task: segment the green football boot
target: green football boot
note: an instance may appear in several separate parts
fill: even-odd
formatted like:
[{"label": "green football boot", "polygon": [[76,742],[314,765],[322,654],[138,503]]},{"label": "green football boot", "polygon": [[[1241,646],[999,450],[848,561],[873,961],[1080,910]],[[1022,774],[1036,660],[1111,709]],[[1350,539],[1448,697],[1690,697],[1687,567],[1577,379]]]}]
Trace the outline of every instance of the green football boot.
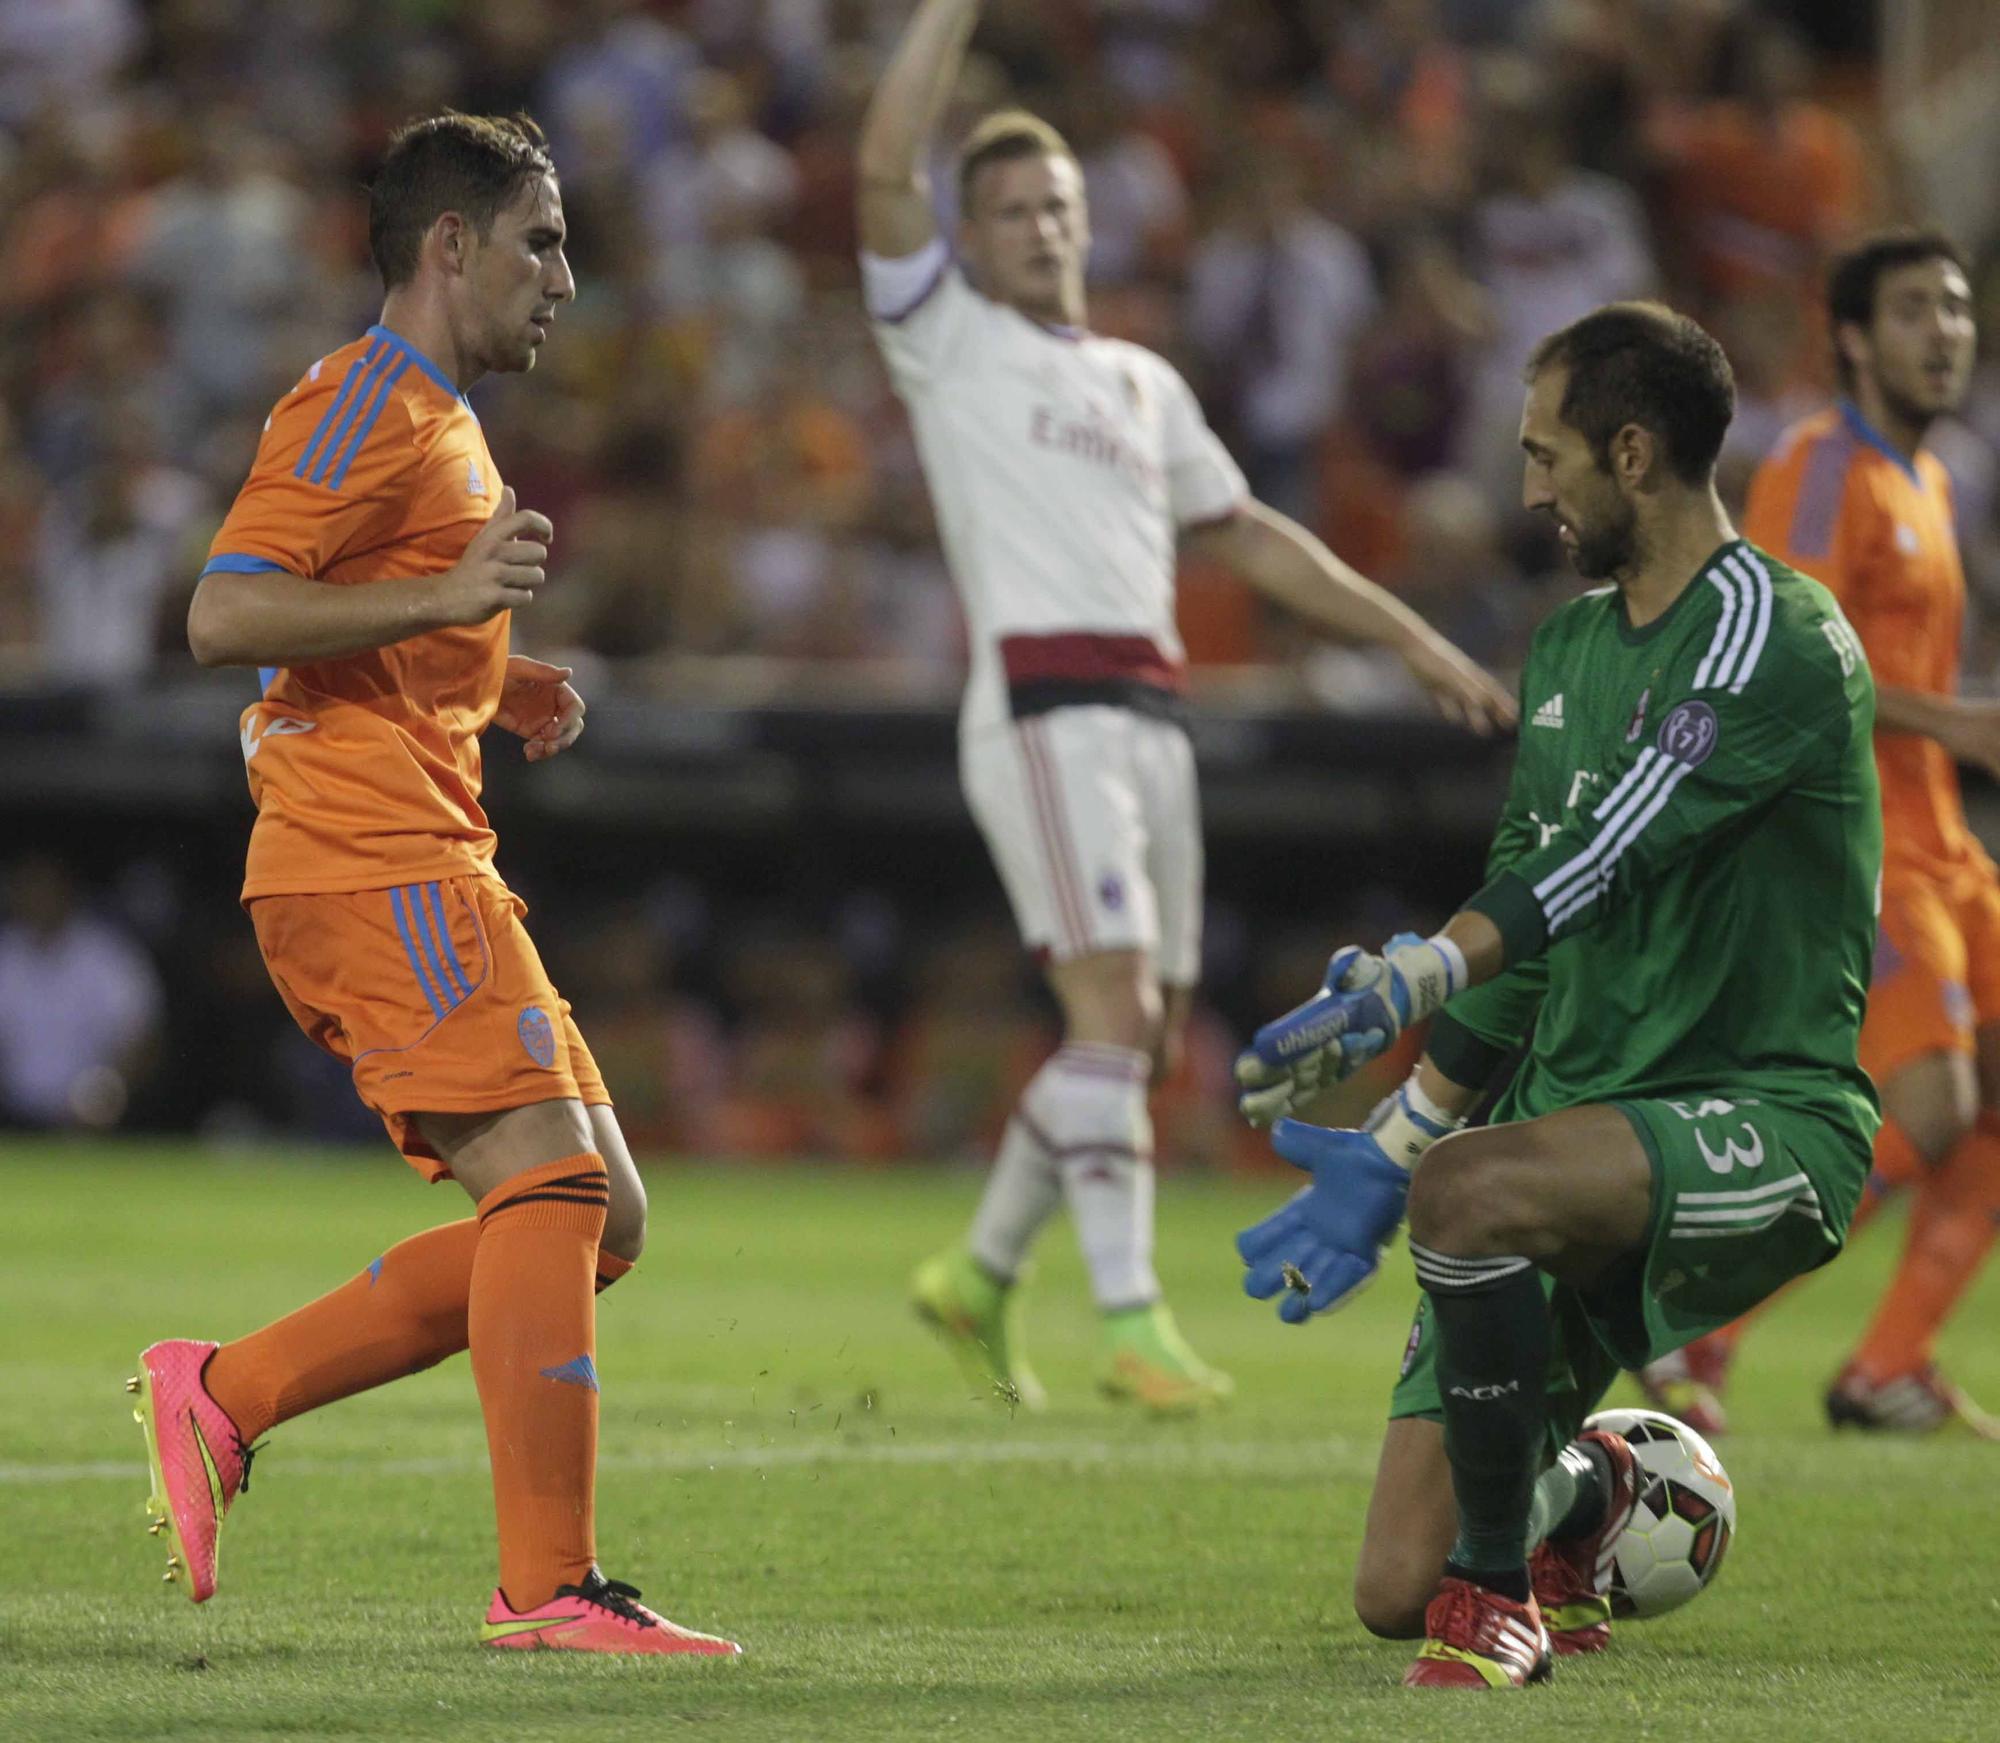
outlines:
[{"label": "green football boot", "polygon": [[1206,1364],[1189,1346],[1164,1301],[1149,1306],[1107,1313],[1104,1318],[1109,1360],[1099,1380],[1100,1391],[1114,1400],[1132,1400],[1153,1413],[1164,1415],[1188,1414],[1215,1407],[1233,1395],[1234,1383],[1228,1375]]},{"label": "green football boot", "polygon": [[1047,1393],[1023,1357],[1018,1311],[1018,1284],[997,1281],[964,1249],[954,1247],[922,1263],[911,1276],[911,1297],[916,1313],[936,1330],[970,1381],[1012,1406],[1038,1412],[1047,1406]]}]

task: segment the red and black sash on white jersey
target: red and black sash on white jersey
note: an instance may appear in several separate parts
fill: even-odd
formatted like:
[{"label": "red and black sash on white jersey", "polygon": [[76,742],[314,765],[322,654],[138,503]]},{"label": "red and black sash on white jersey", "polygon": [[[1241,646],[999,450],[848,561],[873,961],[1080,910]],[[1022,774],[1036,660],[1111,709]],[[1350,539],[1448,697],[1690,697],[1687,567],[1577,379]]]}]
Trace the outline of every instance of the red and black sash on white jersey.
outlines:
[{"label": "red and black sash on white jersey", "polygon": [[1052,634],[1005,636],[998,642],[1013,716],[1017,720],[1072,706],[1113,706],[1175,722],[1184,721],[1186,678],[1183,664],[1167,655],[1147,636],[1073,632]]}]

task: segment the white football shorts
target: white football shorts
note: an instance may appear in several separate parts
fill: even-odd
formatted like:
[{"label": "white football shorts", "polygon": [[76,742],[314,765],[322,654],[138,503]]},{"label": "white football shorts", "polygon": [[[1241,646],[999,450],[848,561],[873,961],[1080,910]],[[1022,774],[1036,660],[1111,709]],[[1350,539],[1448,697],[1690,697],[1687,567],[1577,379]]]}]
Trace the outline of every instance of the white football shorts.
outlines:
[{"label": "white football shorts", "polygon": [[1200,969],[1203,863],[1198,790],[1191,744],[1180,726],[1117,706],[1067,706],[961,735],[960,756],[962,787],[1003,882],[1025,943],[1059,962],[1108,950],[1145,949],[1162,985],[1195,985]]}]

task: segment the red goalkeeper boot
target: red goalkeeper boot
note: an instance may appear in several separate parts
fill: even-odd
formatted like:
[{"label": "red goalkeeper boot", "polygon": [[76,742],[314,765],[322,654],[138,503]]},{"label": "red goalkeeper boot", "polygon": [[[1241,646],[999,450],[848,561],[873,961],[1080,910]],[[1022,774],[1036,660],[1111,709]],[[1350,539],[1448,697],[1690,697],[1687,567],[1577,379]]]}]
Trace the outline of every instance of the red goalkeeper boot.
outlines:
[{"label": "red goalkeeper boot", "polygon": [[1426,1611],[1426,1641],[1402,1680],[1405,1687],[1511,1688],[1547,1680],[1553,1672],[1550,1641],[1534,1598],[1520,1604],[1490,1589],[1454,1576],[1446,1576]]},{"label": "red goalkeeper boot", "polygon": [[1635,1510],[1639,1492],[1637,1460],[1623,1437],[1603,1430],[1588,1430],[1578,1438],[1599,1446],[1611,1460],[1613,1471],[1611,1490],[1600,1527],[1585,1536],[1564,1541],[1547,1540],[1536,1549],[1529,1563],[1533,1590],[1555,1653],[1564,1655],[1602,1651],[1611,1643],[1611,1609],[1609,1595],[1613,1548]]}]

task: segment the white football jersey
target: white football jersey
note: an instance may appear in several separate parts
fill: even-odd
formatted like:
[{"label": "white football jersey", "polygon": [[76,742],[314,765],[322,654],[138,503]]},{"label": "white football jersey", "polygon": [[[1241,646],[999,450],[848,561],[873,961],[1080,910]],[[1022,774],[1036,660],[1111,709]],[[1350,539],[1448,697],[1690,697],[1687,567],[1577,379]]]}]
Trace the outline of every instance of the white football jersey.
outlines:
[{"label": "white football jersey", "polygon": [[878,343],[912,419],[948,562],[966,614],[972,662],[962,725],[995,726],[1009,717],[1009,681],[1163,676],[1177,688],[1184,655],[1173,616],[1176,543],[1180,527],[1228,517],[1249,494],[1241,472],[1208,426],[1188,385],[1165,359],[1134,344],[1043,324],[974,290],[938,239],[914,255],[891,260],[862,255],[864,288]]}]

